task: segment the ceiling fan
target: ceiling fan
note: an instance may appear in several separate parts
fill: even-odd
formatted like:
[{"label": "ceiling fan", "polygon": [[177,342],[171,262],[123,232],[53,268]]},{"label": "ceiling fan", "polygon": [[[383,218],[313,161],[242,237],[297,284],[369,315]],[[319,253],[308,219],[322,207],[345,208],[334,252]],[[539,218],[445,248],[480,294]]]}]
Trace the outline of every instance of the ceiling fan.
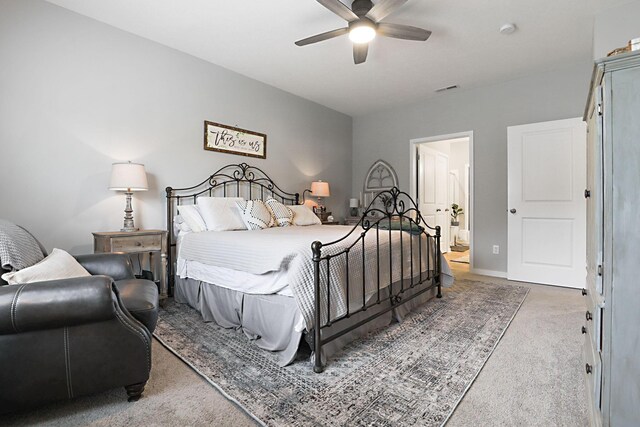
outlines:
[{"label": "ceiling fan", "polygon": [[337,29],[309,37],[295,42],[296,46],[304,46],[348,34],[353,44],[354,63],[358,64],[366,62],[369,42],[375,38],[376,34],[383,36],[407,40],[425,41],[431,36],[431,31],[411,26],[379,22],[384,18],[407,2],[407,0],[379,0],[375,4],[370,0],[353,0],[351,9],[339,0],[316,0],[322,5],[348,22],[348,27]]}]

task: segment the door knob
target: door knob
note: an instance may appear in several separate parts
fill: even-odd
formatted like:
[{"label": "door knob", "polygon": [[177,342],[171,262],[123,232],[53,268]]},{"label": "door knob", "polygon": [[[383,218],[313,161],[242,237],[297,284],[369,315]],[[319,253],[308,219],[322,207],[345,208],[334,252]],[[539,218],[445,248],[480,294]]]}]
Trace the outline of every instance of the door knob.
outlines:
[{"label": "door knob", "polygon": [[515,214],[517,212],[515,208],[511,208],[513,209],[510,209],[510,213],[513,214]]}]

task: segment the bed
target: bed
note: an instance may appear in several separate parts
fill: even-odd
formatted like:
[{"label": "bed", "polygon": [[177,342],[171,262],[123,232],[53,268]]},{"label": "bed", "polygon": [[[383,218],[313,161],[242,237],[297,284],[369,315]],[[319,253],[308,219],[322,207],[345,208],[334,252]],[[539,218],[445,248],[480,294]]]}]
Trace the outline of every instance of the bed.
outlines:
[{"label": "bed", "polygon": [[240,329],[261,348],[276,353],[280,365],[287,365],[295,359],[301,344],[306,342],[312,350],[313,370],[321,373],[329,357],[357,337],[401,319],[411,310],[434,297],[441,297],[441,288],[452,283],[451,271],[440,252],[440,228],[427,225],[412,199],[396,188],[378,194],[364,212],[356,226],[315,225],[266,228],[262,230],[183,232],[177,226],[177,209],[184,204],[197,204],[199,197],[243,197],[248,200],[273,198],[293,208],[305,200],[297,193],[289,193],[281,189],[261,169],[243,163],[225,166],[197,185],[185,188],[166,188],[167,220],[170,250],[168,266],[170,286],[176,302],[188,304],[200,312],[204,321],[214,321],[221,326]]}]

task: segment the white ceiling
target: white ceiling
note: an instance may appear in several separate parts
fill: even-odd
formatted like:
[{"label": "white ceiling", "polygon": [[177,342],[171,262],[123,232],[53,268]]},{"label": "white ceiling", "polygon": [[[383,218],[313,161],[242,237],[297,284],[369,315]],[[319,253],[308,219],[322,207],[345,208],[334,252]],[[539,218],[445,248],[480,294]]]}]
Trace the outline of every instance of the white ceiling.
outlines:
[{"label": "white ceiling", "polygon": [[[378,37],[371,44],[367,62],[356,66],[353,62],[350,40],[345,36],[305,47],[294,46],[294,40],[345,26],[345,22],[313,0],[47,0],[53,3],[140,36],[150,39],[353,116],[357,116],[435,96],[434,89],[458,83],[461,90],[511,79],[556,67],[560,64],[591,58],[593,21],[596,12],[629,0],[412,0],[383,21],[423,27],[434,32],[428,42],[416,42]],[[505,22],[514,22],[519,29],[510,36],[501,35],[497,30]]]}]

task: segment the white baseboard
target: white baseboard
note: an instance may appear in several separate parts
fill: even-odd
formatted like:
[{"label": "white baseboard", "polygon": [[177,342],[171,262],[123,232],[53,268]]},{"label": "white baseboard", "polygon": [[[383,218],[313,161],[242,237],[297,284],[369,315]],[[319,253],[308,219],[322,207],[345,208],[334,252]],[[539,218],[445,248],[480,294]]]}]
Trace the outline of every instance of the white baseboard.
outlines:
[{"label": "white baseboard", "polygon": [[473,268],[469,271],[474,274],[475,274],[488,276],[502,278],[507,278],[507,272],[489,270]]}]

